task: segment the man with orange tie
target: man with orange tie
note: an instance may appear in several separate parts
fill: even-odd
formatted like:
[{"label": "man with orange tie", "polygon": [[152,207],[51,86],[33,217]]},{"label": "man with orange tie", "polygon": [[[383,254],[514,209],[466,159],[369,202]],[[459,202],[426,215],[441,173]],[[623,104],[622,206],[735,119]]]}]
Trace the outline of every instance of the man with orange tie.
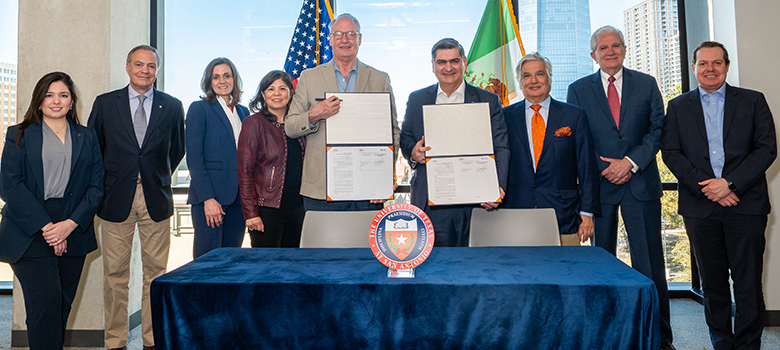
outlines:
[{"label": "man with orange tie", "polygon": [[599,175],[590,130],[585,112],[581,108],[555,100],[549,95],[551,88],[552,66],[549,60],[538,53],[531,53],[522,58],[517,65],[516,71],[525,99],[502,110],[506,120],[511,156],[504,208],[554,208],[556,215],[563,245],[580,245],[592,236],[594,228],[593,216],[600,211],[598,199],[599,185]]},{"label": "man with orange tie", "polygon": [[623,67],[626,49],[623,33],[611,26],[605,26],[596,30],[591,38],[591,56],[598,64],[600,68],[596,73],[582,78],[570,84],[566,101],[585,109],[592,133],[598,166],[602,176],[600,186],[601,217],[595,217],[594,244],[605,249],[615,255],[617,242],[618,208],[623,217],[630,247],[632,267],[654,281],[659,295],[661,322],[662,349],[674,349],[670,324],[669,303],[661,235],[661,204],[662,188],[656,160],[664,118],[663,101],[656,80],[652,76]]}]

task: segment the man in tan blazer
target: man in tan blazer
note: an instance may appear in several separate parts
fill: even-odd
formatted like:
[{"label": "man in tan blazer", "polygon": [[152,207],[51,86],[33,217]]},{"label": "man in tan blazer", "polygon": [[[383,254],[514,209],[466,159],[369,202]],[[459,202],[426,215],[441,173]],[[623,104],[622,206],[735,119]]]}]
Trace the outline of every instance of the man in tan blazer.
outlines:
[{"label": "man in tan blazer", "polygon": [[400,131],[396,118],[396,108],[388,75],[359,61],[357,55],[362,39],[359,21],[353,16],[345,12],[331,22],[329,38],[333,53],[333,60],[302,72],[285,123],[286,134],[292,138],[307,136],[307,147],[305,151],[301,188],[300,192],[304,199],[305,210],[328,211],[344,211],[377,210],[382,209],[384,200],[327,202],[326,197],[326,136],[327,118],[339,113],[340,101],[336,95],[322,101],[326,92],[389,92],[391,96],[391,110],[393,130],[394,154],[398,152]]}]

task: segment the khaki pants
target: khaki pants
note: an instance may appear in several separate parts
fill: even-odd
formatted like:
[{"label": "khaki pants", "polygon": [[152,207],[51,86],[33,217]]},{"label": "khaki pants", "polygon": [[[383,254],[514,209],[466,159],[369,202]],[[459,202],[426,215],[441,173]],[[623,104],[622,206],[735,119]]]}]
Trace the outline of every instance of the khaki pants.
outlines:
[{"label": "khaki pants", "polygon": [[128,334],[128,294],[130,270],[130,263],[134,231],[137,224],[140,239],[143,276],[142,299],[142,325],[143,345],[148,346],[154,345],[151,317],[150,294],[150,285],[152,280],[166,272],[170,246],[170,218],[157,222],[153,221],[147,211],[142,185],[138,183],[129,217],[124,222],[112,222],[101,220],[101,233],[104,270],[105,348],[119,348],[126,345]]}]

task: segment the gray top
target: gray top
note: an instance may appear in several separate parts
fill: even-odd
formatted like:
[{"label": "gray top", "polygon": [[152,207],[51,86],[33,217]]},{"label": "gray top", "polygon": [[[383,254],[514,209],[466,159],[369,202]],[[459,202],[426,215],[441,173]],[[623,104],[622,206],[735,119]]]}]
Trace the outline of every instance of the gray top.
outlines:
[{"label": "gray top", "polygon": [[71,169],[72,147],[71,134],[69,124],[66,124],[64,143],[62,143],[54,131],[44,122],[42,122],[43,137],[42,150],[42,155],[44,179],[44,187],[45,191],[44,200],[52,198],[63,198],[70,175]]}]

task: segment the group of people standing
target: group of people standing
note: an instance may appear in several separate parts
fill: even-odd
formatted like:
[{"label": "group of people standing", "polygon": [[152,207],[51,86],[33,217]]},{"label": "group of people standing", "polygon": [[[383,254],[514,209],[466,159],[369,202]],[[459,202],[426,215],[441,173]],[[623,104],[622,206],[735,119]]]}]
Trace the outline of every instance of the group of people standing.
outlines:
[{"label": "group of people standing", "polygon": [[[431,50],[432,71],[439,82],[410,94],[402,129],[398,127],[389,76],[356,59],[362,36],[357,18],[344,13],[331,22],[329,35],[334,60],[303,72],[296,87],[284,71],[272,71],[263,78],[248,108],[241,105],[242,81],[232,61],[219,57],[208,63],[201,82],[202,99],[191,104],[185,120],[181,101],[153,88],[161,60],[154,48],[142,44],[127,55],[126,69],[131,81],[127,87],[96,97],[86,128],[79,124],[74,84],[66,73],[49,73],[38,82],[23,122],[8,129],[2,163],[0,195],[6,202],[0,227],[0,260],[11,263],[24,291],[30,344],[32,349],[61,349],[66,322],[87,252],[97,249],[93,216],[99,215],[105,278],[105,346],[112,349],[126,346],[129,267],[133,233],[138,226],[143,267],[142,327],[144,349],[154,349],[148,289],[152,280],[165,272],[170,245],[170,217],[173,211],[171,176],[186,152],[191,178],[188,198],[195,230],[193,254],[196,258],[218,247],[240,247],[247,227],[254,247],[298,247],[304,211],[379,210],[384,200],[332,202],[325,195],[325,131],[328,119],[338,113],[341,102],[337,96],[323,99],[326,92],[390,92],[394,150],[401,151],[415,173],[411,183],[411,202],[425,211],[436,228],[436,246],[467,246],[471,213],[477,205],[428,206],[423,119],[422,105],[488,102],[501,202],[480,203],[482,208],[555,208],[563,244],[576,245],[589,240],[615,255],[619,212],[623,215],[634,268],[654,281],[658,291],[663,349],[673,349],[661,233],[661,184],[655,156],[661,149],[665,162],[679,180],[680,207],[701,273],[707,319],[715,349],[759,348],[764,315],[761,277],[769,206],[765,172],[777,156],[773,118],[762,94],[724,84],[729,65],[727,49],[717,42],[704,42],[693,53],[692,66],[700,88],[670,101],[666,114],[657,84],[652,76],[623,67],[626,49],[622,32],[608,25],[595,31],[591,39],[591,56],[601,69],[570,84],[566,103],[551,98],[552,63],[538,52],[524,56],[515,68],[525,99],[502,109],[498,96],[464,82],[467,61],[463,47],[453,38],[441,39]],[[737,316],[731,330],[729,276],[734,280]]]},{"label": "group of people standing", "polygon": [[300,190],[305,138],[287,138],[283,126],[294,91],[290,75],[278,69],[265,75],[249,108],[240,105],[242,85],[237,69],[228,58],[216,58],[207,65],[201,84],[204,95],[189,107],[186,122],[181,101],[153,87],[161,61],[153,46],[139,45],[129,52],[125,66],[131,82],[127,87],[97,96],[86,126],[81,126],[76,107],[77,97],[74,83],[68,73],[51,72],[38,81],[23,122],[8,129],[2,161],[0,195],[5,202],[0,223],[0,260],[10,264],[20,282],[24,295],[30,349],[62,349],[67,321],[87,254],[97,249],[94,216],[98,215],[104,273],[105,346],[109,349],[125,349],[128,332],[128,297],[131,255],[136,227],[139,236],[143,276],[141,311],[144,349],[154,349],[149,292],[151,281],[166,272],[170,247],[170,218],[173,212],[171,177],[186,153],[192,179],[187,203],[191,204],[195,236],[192,253],[196,258],[217,247],[240,247],[248,227],[253,247],[298,247],[304,211]]},{"label": "group of people standing", "polygon": [[[691,66],[700,87],[669,101],[666,112],[656,80],[652,76],[623,67],[627,47],[622,33],[611,25],[596,29],[591,38],[591,55],[600,70],[569,84],[566,103],[551,98],[552,63],[540,53],[529,53],[515,65],[524,100],[501,109],[498,96],[467,84],[463,78],[467,65],[463,47],[450,37],[438,41],[431,51],[433,71],[438,83],[410,94],[400,140],[403,153],[413,170],[411,202],[424,209],[436,229],[436,246],[467,246],[469,233],[470,216],[476,206],[428,206],[425,153],[432,149],[425,145],[422,105],[485,102],[489,103],[494,152],[502,201],[498,208],[555,208],[562,245],[579,245],[587,240],[615,255],[616,251],[619,212],[623,219],[628,237],[632,267],[654,281],[659,298],[661,349],[674,349],[661,232],[661,197],[663,193],[656,159],[659,149],[667,166],[679,180],[679,208],[699,267],[704,297],[705,313],[714,349],[760,349],[765,315],[762,284],[765,231],[770,208],[765,172],[777,156],[774,120],[762,93],[725,84],[729,64],[728,53],[724,45],[711,41],[702,42],[693,52]],[[736,314],[732,328],[730,277],[734,283]],[[496,203],[481,203],[485,209],[495,208]]]}]

